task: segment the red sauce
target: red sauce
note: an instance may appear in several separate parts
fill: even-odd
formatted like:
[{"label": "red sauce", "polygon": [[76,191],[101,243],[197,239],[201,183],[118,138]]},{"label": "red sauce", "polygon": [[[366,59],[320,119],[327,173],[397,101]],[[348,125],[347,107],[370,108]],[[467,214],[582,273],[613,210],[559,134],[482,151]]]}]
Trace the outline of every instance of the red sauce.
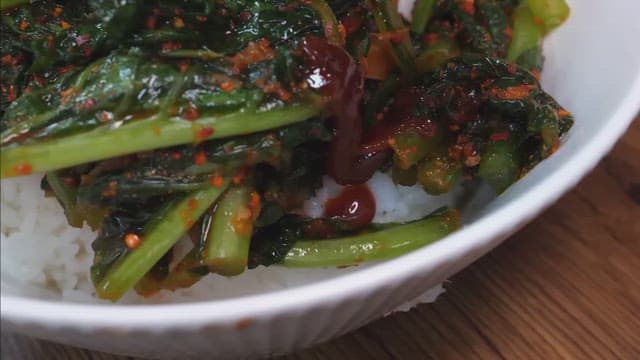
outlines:
[{"label": "red sauce", "polygon": [[338,184],[349,185],[360,184],[369,179],[387,157],[387,152],[370,153],[362,156],[360,150],[362,138],[362,121],[360,111],[360,105],[362,100],[364,76],[359,66],[344,49],[330,44],[324,39],[309,36],[304,39],[302,46],[308,73],[307,80],[309,86],[320,91],[329,101],[329,107],[334,116],[335,135],[329,147],[329,154],[327,162],[327,172]]},{"label": "red sauce", "polygon": [[360,150],[362,154],[382,151],[388,149],[390,139],[395,135],[409,129],[425,136],[435,136],[437,132],[437,125],[430,119],[426,117],[417,117],[413,114],[420,103],[425,101],[425,90],[420,87],[412,87],[400,90],[384,114],[382,119],[371,129],[365,138]]},{"label": "red sauce", "polygon": [[376,209],[376,205],[374,197],[367,185],[346,186],[338,196],[327,200],[325,204],[324,217],[335,219],[345,223],[349,228],[356,229],[369,225],[374,217]]}]

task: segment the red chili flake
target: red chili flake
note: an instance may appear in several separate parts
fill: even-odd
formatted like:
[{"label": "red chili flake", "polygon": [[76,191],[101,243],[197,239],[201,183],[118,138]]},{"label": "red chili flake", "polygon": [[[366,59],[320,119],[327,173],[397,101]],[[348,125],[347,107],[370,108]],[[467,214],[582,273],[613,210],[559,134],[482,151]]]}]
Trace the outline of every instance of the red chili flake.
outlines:
[{"label": "red chili flake", "polygon": [[241,22],[245,23],[251,19],[252,15],[249,11],[244,11],[240,13],[239,18]]},{"label": "red chili flake", "polygon": [[153,130],[153,131],[156,136],[160,136],[161,134],[161,128],[158,126],[154,126],[152,130]]},{"label": "red chili flake", "polygon": [[179,49],[183,46],[181,44],[177,42],[168,41],[161,44],[161,50],[164,52],[172,51],[173,50]]},{"label": "red chili flake", "polygon": [[559,109],[557,112],[558,116],[562,118],[566,117],[571,116],[571,113],[565,109]]},{"label": "red chili flake", "polygon": [[23,163],[16,164],[13,168],[15,174],[20,175],[30,175],[32,172],[32,167],[30,163],[26,162],[21,162]]},{"label": "red chili flake", "polygon": [[209,181],[212,186],[216,187],[220,187],[224,185],[224,179],[222,176],[218,175],[215,175],[211,177]]},{"label": "red chili flake", "polygon": [[198,204],[198,200],[194,198],[190,198],[188,201],[188,208],[190,209],[194,209],[196,208]]},{"label": "red chili flake", "polygon": [[111,121],[113,118],[113,114],[107,111],[101,111],[98,116],[99,116],[99,120],[103,123],[107,123]]},{"label": "red chili flake", "polygon": [[243,168],[241,168],[232,178],[232,182],[237,185],[238,185],[244,182],[245,179],[247,174],[247,169]]},{"label": "red chili flake", "polygon": [[60,25],[63,30],[67,30],[71,28],[71,25],[67,22],[63,20],[60,23]]},{"label": "red chili flake", "polygon": [[41,87],[44,86],[45,81],[44,80],[40,75],[36,74],[33,75],[33,80],[37,86]]},{"label": "red chili flake", "polygon": [[124,237],[124,241],[126,245],[129,249],[134,249],[140,246],[142,242],[142,240],[137,234],[131,233],[127,233]]},{"label": "red chili flake", "polygon": [[500,132],[491,134],[490,136],[490,140],[493,142],[503,141],[509,139],[510,135],[510,133],[505,131],[506,132]]},{"label": "red chili flake", "polygon": [[463,11],[471,15],[475,14],[475,0],[459,0],[459,5],[462,11]]},{"label": "red chili flake", "polygon": [[181,61],[178,65],[179,70],[181,73],[185,73],[188,70],[189,66],[189,62],[187,61]]},{"label": "red chili flake", "polygon": [[409,34],[408,31],[404,30],[398,30],[400,31],[396,31],[390,34],[389,38],[391,42],[395,43],[399,43],[403,41],[408,35]]},{"label": "red chili flake", "polygon": [[63,8],[61,7],[55,7],[52,12],[53,16],[58,17],[63,13]]},{"label": "red chili flake", "polygon": [[184,28],[185,25],[184,20],[180,17],[175,17],[173,21],[173,26],[178,29]]},{"label": "red chili flake", "polygon": [[513,35],[513,30],[511,26],[507,26],[504,31],[504,32],[508,37],[512,37]]},{"label": "red chili flake", "polygon": [[152,30],[155,29],[157,20],[155,16],[150,16],[146,19],[145,26],[148,30]]},{"label": "red chili flake", "polygon": [[233,91],[235,87],[232,82],[228,81],[226,81],[220,84],[220,88],[225,92],[229,92]]},{"label": "red chili flake", "polygon": [[47,44],[48,48],[50,51],[54,49],[55,44],[53,35],[49,35],[47,38]]},{"label": "red chili flake", "polygon": [[510,74],[515,74],[517,71],[517,65],[510,63],[507,69]]},{"label": "red chili flake", "polygon": [[9,54],[4,56],[1,59],[2,64],[6,66],[15,64],[14,63],[14,58],[12,57],[13,56]]},{"label": "red chili flake", "polygon": [[190,106],[182,112],[182,117],[187,120],[191,121],[195,120],[200,117],[200,115],[196,107]]},{"label": "red chili flake", "polygon": [[29,23],[25,20],[22,20],[19,25],[20,30],[25,30],[29,27]]},{"label": "red chili flake", "polygon": [[84,34],[77,37],[76,37],[75,41],[77,46],[81,46],[90,41],[91,40],[91,36],[88,34]]},{"label": "red chili flake", "polygon": [[203,153],[205,152],[201,150],[195,154],[194,159],[195,164],[200,165],[202,165],[206,163],[207,162],[207,158],[205,153]]},{"label": "red chili flake", "polygon": [[277,93],[280,100],[287,102],[291,100],[292,96],[292,94],[288,91],[282,88],[280,88]]},{"label": "red chili flake", "polygon": [[208,139],[214,133],[214,129],[210,127],[204,127],[199,130],[197,135],[198,141],[202,141]]},{"label": "red chili flake", "polygon": [[436,33],[426,33],[423,38],[423,43],[424,41],[425,45],[431,45],[435,44],[438,40],[439,39],[439,35]]}]

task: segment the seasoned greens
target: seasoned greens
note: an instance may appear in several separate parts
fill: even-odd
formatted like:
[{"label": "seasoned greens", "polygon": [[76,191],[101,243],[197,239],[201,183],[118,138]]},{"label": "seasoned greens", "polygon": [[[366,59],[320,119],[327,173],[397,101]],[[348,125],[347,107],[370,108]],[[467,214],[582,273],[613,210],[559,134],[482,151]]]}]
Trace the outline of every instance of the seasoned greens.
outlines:
[{"label": "seasoned greens", "polygon": [[[372,224],[375,200],[364,184],[375,172],[386,172],[400,186],[420,185],[429,194],[446,194],[461,183],[486,182],[499,194],[556,150],[573,122],[572,115],[541,89],[538,78],[543,62],[541,47],[543,37],[569,16],[564,0],[455,0],[416,0],[410,22],[401,16],[392,0],[335,1],[237,0],[149,1],[15,1],[2,2],[0,94],[0,175],[4,178],[43,172],[42,189],[58,199],[71,227],[89,226],[98,231],[93,246],[95,255],[91,276],[98,297],[116,301],[132,288],[147,297],[161,290],[189,287],[209,273],[232,276],[260,266],[345,266],[397,256],[443,237],[460,227],[457,209],[444,209],[410,223]],[[344,186],[346,199],[336,200],[316,219],[301,211],[304,202],[315,194],[325,176]]]}]

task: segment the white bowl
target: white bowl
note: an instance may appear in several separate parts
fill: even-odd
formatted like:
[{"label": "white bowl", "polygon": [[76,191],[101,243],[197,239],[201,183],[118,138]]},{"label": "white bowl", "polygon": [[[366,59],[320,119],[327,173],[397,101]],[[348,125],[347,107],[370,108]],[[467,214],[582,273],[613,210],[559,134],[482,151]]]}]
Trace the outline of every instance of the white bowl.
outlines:
[{"label": "white bowl", "polygon": [[556,200],[597,164],[629,125],[640,107],[640,24],[636,18],[640,10],[640,2],[636,0],[588,1],[570,1],[572,15],[567,24],[552,34],[545,46],[546,62],[542,80],[544,87],[575,115],[577,121],[565,143],[557,153],[481,211],[471,223],[446,239],[402,257],[337,276],[284,290],[218,301],[168,305],[92,305],[60,302],[3,294],[1,299],[2,329],[72,345],[114,353],[155,357],[195,358],[203,355],[227,358],[282,353],[323,341],[363,325],[451,276],[490,250]]}]

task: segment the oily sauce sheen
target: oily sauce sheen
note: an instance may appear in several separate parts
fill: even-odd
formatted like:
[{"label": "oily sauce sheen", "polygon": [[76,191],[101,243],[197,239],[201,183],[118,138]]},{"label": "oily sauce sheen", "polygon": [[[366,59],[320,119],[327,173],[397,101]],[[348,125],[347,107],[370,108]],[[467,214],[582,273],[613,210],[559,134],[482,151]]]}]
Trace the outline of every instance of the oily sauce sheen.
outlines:
[{"label": "oily sauce sheen", "polygon": [[342,222],[350,228],[356,229],[366,226],[371,223],[375,215],[376,209],[375,199],[367,185],[361,184],[362,185],[347,186],[343,188],[339,195],[326,201],[324,213],[324,217],[338,220]]},{"label": "oily sauce sheen", "polygon": [[344,185],[355,185],[364,183],[370,178],[388,156],[386,151],[362,155],[360,150],[363,133],[360,106],[364,92],[363,88],[364,78],[361,69],[351,56],[343,49],[329,43],[324,39],[310,36],[304,38],[301,49],[304,54],[307,71],[307,84],[318,91],[329,100],[329,107],[334,117],[335,135],[329,147],[329,153],[327,161],[327,174],[338,183]]}]

